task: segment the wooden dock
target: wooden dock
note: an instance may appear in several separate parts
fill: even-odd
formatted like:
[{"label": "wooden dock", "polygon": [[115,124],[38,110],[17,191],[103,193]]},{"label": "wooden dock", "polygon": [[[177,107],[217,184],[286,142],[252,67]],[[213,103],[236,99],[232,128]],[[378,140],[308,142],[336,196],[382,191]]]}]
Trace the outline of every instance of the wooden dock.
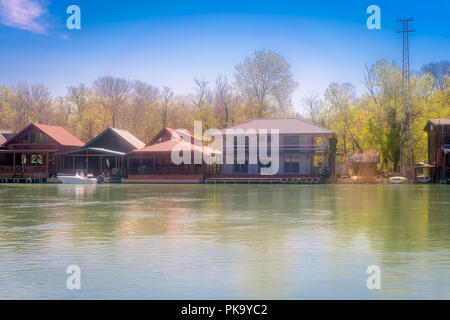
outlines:
[{"label": "wooden dock", "polygon": [[242,184],[322,184],[326,182],[326,179],[323,177],[287,178],[281,178],[277,177],[271,178],[261,178],[257,177],[251,178],[247,177],[243,178],[232,177],[228,178],[220,177],[222,178],[207,178],[204,183],[214,184],[218,184],[216,183],[223,184],[229,183]]}]

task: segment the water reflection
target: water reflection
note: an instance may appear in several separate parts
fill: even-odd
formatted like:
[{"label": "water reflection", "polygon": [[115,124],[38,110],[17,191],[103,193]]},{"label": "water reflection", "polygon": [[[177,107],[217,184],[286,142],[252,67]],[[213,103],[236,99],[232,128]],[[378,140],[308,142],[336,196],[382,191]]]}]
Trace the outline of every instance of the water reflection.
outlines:
[{"label": "water reflection", "polygon": [[[450,298],[447,288],[450,283],[450,203],[448,186],[438,185],[410,186],[374,185],[169,185],[9,185],[0,187],[0,298],[311,298]],[[83,291],[76,293],[65,290],[65,267],[74,263],[81,265],[86,279]],[[383,290],[374,292],[365,288],[366,268],[373,263],[383,269]]]}]

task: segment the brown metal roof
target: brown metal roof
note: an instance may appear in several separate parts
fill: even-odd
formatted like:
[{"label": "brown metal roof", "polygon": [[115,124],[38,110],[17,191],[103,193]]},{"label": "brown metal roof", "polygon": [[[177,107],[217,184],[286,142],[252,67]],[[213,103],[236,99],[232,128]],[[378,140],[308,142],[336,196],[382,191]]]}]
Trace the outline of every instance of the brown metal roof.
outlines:
[{"label": "brown metal roof", "polygon": [[91,140],[84,145],[83,148],[87,148],[92,146],[99,138],[111,132],[115,134],[120,137],[120,139],[124,140],[131,148],[129,149],[137,149],[141,148],[145,146],[145,144],[133,135],[127,131],[125,130],[108,127]]},{"label": "brown metal roof", "polygon": [[227,128],[228,129],[241,129],[246,130],[253,129],[257,130],[264,129],[270,130],[271,129],[278,129],[280,134],[300,134],[323,135],[334,135],[334,132],[331,131],[310,123],[304,120],[296,118],[281,118],[279,119],[256,119],[241,123],[237,125]]},{"label": "brown metal roof", "polygon": [[130,144],[137,149],[141,148],[145,146],[145,143],[141,141],[136,137],[129,132],[123,129],[111,128],[111,129],[124,139]]},{"label": "brown metal roof", "polygon": [[430,124],[432,124],[436,126],[439,125],[446,125],[444,126],[450,125],[450,119],[448,118],[444,118],[440,119],[436,118],[437,119],[429,119],[427,122],[426,126],[424,127],[424,131],[428,131]]}]

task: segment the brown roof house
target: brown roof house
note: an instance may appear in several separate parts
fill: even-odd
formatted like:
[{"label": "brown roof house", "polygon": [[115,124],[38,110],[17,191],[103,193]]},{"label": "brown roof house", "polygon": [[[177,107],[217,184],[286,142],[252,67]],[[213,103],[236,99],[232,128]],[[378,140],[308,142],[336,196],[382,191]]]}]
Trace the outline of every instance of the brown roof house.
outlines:
[{"label": "brown roof house", "polygon": [[57,164],[56,153],[73,150],[82,146],[84,143],[62,127],[31,123],[19,132],[8,138],[8,140],[3,144],[3,148],[0,152],[0,178],[5,179],[21,179],[44,180],[57,173]]}]

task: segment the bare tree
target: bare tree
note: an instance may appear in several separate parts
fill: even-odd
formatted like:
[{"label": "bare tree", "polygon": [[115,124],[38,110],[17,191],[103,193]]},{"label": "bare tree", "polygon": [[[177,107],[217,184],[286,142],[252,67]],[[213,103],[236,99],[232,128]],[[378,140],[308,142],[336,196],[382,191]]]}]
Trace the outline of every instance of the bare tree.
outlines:
[{"label": "bare tree", "polygon": [[198,107],[199,108],[206,104],[209,94],[208,86],[207,88],[208,83],[205,79],[201,79],[201,80],[194,78],[194,81],[196,85],[195,90],[196,88],[196,96],[194,100],[193,101],[194,105]]},{"label": "bare tree", "polygon": [[324,120],[321,116],[321,102],[319,98],[319,96],[317,92],[309,92],[306,96],[302,98],[302,101],[305,108],[313,124],[323,126],[325,126]]},{"label": "bare tree", "polygon": [[433,63],[429,63],[423,66],[422,68],[422,72],[430,74],[434,80],[434,88],[441,91],[445,89],[447,81],[446,79],[450,78],[450,61],[446,60],[441,61]]},{"label": "bare tree", "polygon": [[135,135],[140,127],[144,127],[142,122],[146,121],[145,117],[146,113],[152,109],[156,104],[160,96],[160,93],[158,88],[146,83],[142,81],[137,80],[132,83],[132,101],[130,111],[130,122],[129,127],[133,126]]},{"label": "bare tree", "polygon": [[349,134],[352,144],[357,148],[360,153],[364,152],[352,128],[356,127],[352,123],[351,109],[355,98],[355,91],[354,86],[350,83],[345,83],[341,84],[332,82],[334,83],[330,83],[324,94],[325,99],[329,106],[332,118],[338,120],[342,125],[337,127],[338,133],[340,133],[343,142],[345,154],[347,152],[346,139]]},{"label": "bare tree", "polygon": [[230,116],[229,111],[230,100],[232,99],[232,95],[231,88],[228,84],[228,80],[226,76],[221,74],[218,74],[215,82],[216,86],[215,93],[216,101],[216,105],[218,108],[218,114],[224,113],[224,123],[221,125],[225,126],[228,124]]},{"label": "bare tree", "polygon": [[34,84],[30,85],[26,83],[19,83],[14,89],[14,97],[12,106],[16,112],[16,127],[20,128],[26,125],[31,121],[46,124],[51,120],[50,117],[53,111],[53,99],[49,90],[43,84]]},{"label": "bare tree", "polygon": [[84,84],[80,84],[77,88],[72,86],[67,88],[68,92],[66,96],[66,100],[68,103],[70,108],[67,112],[71,113],[75,111],[80,116],[88,106],[88,102],[91,94],[91,90]]},{"label": "bare tree", "polygon": [[279,102],[281,98],[284,101],[289,101],[291,96],[297,85],[293,78],[292,73],[290,69],[290,65],[279,55],[270,51],[262,50],[255,52],[254,56],[245,58],[244,62],[235,66],[235,76],[236,84],[249,105],[254,106],[254,111],[252,116],[261,117],[268,113],[270,107],[274,108]]},{"label": "bare tree", "polygon": [[167,118],[169,101],[173,96],[174,95],[172,89],[168,87],[164,87],[162,93],[163,99],[162,118],[163,127],[164,129],[167,125]]},{"label": "bare tree", "polygon": [[[94,83],[94,88],[98,98],[100,102],[106,110],[110,112],[112,116],[112,126],[115,127],[116,125],[116,119],[119,115],[127,101],[128,97],[130,93],[130,84],[128,80],[120,78],[116,78],[109,76],[105,76],[97,79]],[[122,115],[123,121],[126,117],[126,113]]]}]

